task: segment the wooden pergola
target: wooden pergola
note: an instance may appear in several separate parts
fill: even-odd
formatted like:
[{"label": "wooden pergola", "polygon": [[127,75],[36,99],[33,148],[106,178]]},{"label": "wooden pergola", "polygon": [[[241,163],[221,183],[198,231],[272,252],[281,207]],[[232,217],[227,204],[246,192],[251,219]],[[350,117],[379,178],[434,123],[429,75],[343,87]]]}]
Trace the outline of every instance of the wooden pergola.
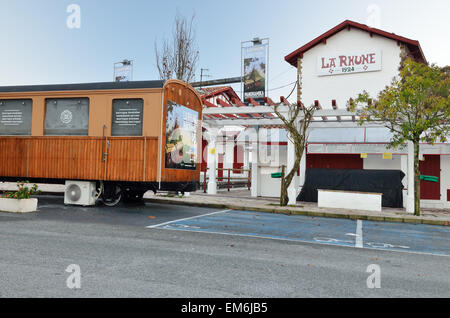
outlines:
[{"label": "wooden pergola", "polygon": [[[237,100],[231,105],[220,100],[219,105],[206,104],[203,110],[203,119],[202,126],[209,132],[208,157],[209,178],[208,187],[208,193],[213,194],[217,193],[216,172],[217,160],[215,150],[218,131],[227,126],[240,126],[253,128],[256,133],[250,134],[250,140],[252,157],[251,168],[252,173],[251,196],[258,197],[259,170],[258,163],[258,128],[267,126],[283,128],[283,123],[274,112],[275,103],[270,98],[265,98],[264,106],[249,98],[248,106]],[[339,108],[334,99],[330,105],[323,106],[317,99],[314,103],[316,109],[309,129],[322,128],[341,128],[384,127],[383,123],[375,121],[358,124],[359,118],[356,112],[349,111],[345,108]],[[405,159],[408,194],[406,207],[408,212],[413,212],[414,206],[414,179],[413,148],[412,143],[408,143],[408,154]],[[289,204],[295,204],[299,186],[304,184],[306,165],[306,158],[304,152],[300,165],[300,180],[291,183],[288,189]],[[293,142],[287,137],[287,169],[289,170],[293,167],[295,160],[295,151]],[[284,97],[280,97],[280,103],[277,110],[288,118],[290,109],[298,105],[289,104]],[[297,118],[300,122],[304,116],[300,113]]]}]

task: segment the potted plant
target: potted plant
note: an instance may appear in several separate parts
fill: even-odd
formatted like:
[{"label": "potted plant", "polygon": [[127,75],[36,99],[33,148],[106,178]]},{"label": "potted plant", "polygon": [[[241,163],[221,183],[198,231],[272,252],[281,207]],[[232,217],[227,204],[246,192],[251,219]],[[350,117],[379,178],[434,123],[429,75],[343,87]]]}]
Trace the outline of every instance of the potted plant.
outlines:
[{"label": "potted plant", "polygon": [[37,209],[38,198],[31,198],[31,195],[34,195],[40,193],[36,184],[34,184],[30,187],[28,181],[18,181],[17,186],[18,190],[5,192],[0,198],[0,211],[9,212],[16,212],[20,213],[31,212],[35,212]]}]

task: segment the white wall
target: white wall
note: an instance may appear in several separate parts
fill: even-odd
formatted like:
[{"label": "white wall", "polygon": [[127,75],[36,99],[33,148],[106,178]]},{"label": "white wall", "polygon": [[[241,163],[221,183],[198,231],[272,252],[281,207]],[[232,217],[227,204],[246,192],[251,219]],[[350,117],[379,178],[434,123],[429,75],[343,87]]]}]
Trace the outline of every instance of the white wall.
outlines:
[{"label": "white wall", "polygon": [[393,154],[392,159],[383,159],[382,154],[377,154],[375,155],[368,155],[366,159],[365,157],[363,160],[363,169],[396,170],[401,170],[401,160],[400,155],[394,155]]},{"label": "white wall", "polygon": [[[318,100],[324,108],[331,108],[331,100],[335,99],[339,108],[345,108],[347,102],[350,97],[356,97],[356,95],[366,89],[372,96],[376,96],[378,92],[391,82],[392,78],[398,74],[398,69],[400,62],[400,49],[396,41],[376,35],[372,36],[367,32],[352,28],[349,32],[346,28],[326,40],[326,44],[321,43],[304,53],[302,64],[302,75],[301,82],[303,103],[308,106]],[[335,54],[348,54],[366,50],[374,50],[372,49],[381,50],[382,60],[382,70],[378,71],[327,76],[318,76],[316,73],[317,56],[321,55],[329,56]]]},{"label": "white wall", "polygon": [[441,155],[441,176],[440,180],[441,184],[441,200],[445,208],[446,208],[450,209],[450,201],[446,201],[448,200],[447,195],[447,190],[450,189],[450,155]]}]

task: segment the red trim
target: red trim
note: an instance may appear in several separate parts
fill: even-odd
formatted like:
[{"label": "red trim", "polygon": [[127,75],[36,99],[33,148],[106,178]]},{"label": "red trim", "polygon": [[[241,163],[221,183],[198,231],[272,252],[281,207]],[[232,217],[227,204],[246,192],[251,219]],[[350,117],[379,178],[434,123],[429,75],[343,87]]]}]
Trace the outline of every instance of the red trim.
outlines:
[{"label": "red trim", "polygon": [[[207,107],[215,107],[215,108],[219,106],[213,104],[208,101],[204,100],[201,101],[203,101],[203,105]],[[211,118],[211,116],[217,118],[225,118],[225,117],[219,114],[213,114],[208,116],[210,117],[208,118]]]},{"label": "red trim", "polygon": [[388,38],[394,40],[405,43],[414,55],[414,57],[418,60],[426,63],[426,59],[423,53],[418,41],[399,36],[393,33],[389,33],[385,31],[378,29],[369,27],[366,25],[355,22],[349,20],[345,20],[345,21],[319,36],[291,53],[285,56],[285,61],[286,61],[297,68],[297,59],[299,56],[302,57],[304,53],[318,44],[337,33],[346,28],[349,30],[352,27]]},{"label": "red trim", "polygon": [[246,99],[248,100],[249,104],[253,105],[254,106],[261,106],[258,102],[251,98]]},{"label": "red trim", "polygon": [[[218,106],[211,103],[205,100],[204,99],[203,104],[207,107],[213,107],[217,108]],[[224,116],[231,118],[236,118],[238,117],[232,114],[224,114]],[[217,118],[224,118],[223,115],[215,114],[211,115]],[[216,100],[219,101],[219,99]]]},{"label": "red trim", "polygon": [[[218,98],[216,99],[217,103],[217,104],[221,105],[223,107],[229,107],[233,106],[227,103],[227,102]],[[240,117],[250,117],[246,114],[236,114]]]},{"label": "red trim", "polygon": [[280,96],[280,102],[284,104],[285,105],[289,106],[290,105],[286,98],[284,96]]},{"label": "red trim", "polygon": [[247,106],[238,98],[232,98],[232,103],[236,105],[237,106]]},{"label": "red trim", "polygon": [[228,86],[226,87],[220,88],[216,90],[203,95],[202,94],[202,98],[208,98],[216,96],[220,94],[226,93],[231,98],[235,98],[239,99],[238,95],[236,93],[233,89],[232,87]]},{"label": "red trim", "polygon": [[287,146],[287,142],[274,142],[268,141],[270,142],[260,142],[261,144],[266,145],[282,146]]},{"label": "red trim", "polygon": [[219,106],[215,105],[208,101],[203,99],[202,102],[203,100],[203,105],[207,107],[217,107]]},{"label": "red trim", "polygon": [[[260,104],[253,99],[252,98],[248,98],[249,106],[251,105],[254,106],[261,106]],[[259,118],[263,117],[263,116],[257,113],[251,113],[252,117]]]},{"label": "red trim", "polygon": [[339,154],[306,154],[306,168],[338,169],[363,169],[363,160],[359,154],[345,154],[347,155]]},{"label": "red trim", "polygon": [[[314,100],[314,105],[317,110],[321,110],[323,109],[319,101],[318,100]],[[326,116],[322,116],[322,120],[325,121],[329,120],[328,119]]]},{"label": "red trim", "polygon": [[273,106],[276,104],[268,97],[264,97],[264,102],[269,105]]},{"label": "red trim", "polygon": [[217,104],[223,107],[231,107],[231,105],[224,101],[218,98],[216,100]]}]

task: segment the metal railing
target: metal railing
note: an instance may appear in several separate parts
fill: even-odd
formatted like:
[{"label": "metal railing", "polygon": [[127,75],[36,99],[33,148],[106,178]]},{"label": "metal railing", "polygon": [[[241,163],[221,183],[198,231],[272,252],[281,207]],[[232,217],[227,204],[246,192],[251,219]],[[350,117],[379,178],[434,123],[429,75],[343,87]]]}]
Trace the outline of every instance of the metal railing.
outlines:
[{"label": "metal railing", "polygon": [[[217,172],[216,177],[216,181],[219,182],[223,182],[224,178],[226,180],[227,190],[230,191],[231,185],[231,181],[238,180],[246,180],[247,182],[247,186],[248,190],[250,190],[251,184],[251,169],[245,169],[225,168],[216,168],[216,172],[223,171],[227,171],[227,176],[219,176]],[[209,169],[208,167],[206,170],[202,171],[203,175],[203,192],[206,193],[207,191],[207,178],[209,177],[207,172]],[[247,172],[247,177],[231,176],[231,174],[232,170],[234,173],[239,172]]]}]

